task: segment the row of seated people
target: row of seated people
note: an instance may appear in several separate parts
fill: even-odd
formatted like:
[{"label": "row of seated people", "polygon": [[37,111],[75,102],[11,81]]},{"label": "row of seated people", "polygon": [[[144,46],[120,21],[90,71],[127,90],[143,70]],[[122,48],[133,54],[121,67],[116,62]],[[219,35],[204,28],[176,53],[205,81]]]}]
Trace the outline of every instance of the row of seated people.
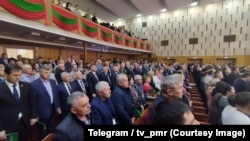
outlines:
[{"label": "row of seated people", "polygon": [[[239,99],[237,97],[239,93],[250,92],[249,85],[250,87],[250,73],[248,67],[241,67],[229,65],[220,66],[218,65],[202,65],[204,66],[196,65],[192,66],[192,72],[199,90],[204,103],[206,108],[207,106],[207,111],[209,119],[209,123],[218,125],[223,124],[250,124],[249,112],[249,108],[245,107],[244,109],[243,107],[248,105],[249,100],[246,96],[244,101],[238,101]],[[234,111],[235,114],[228,116],[230,111]],[[233,104],[234,99],[237,101],[238,105]]]}]

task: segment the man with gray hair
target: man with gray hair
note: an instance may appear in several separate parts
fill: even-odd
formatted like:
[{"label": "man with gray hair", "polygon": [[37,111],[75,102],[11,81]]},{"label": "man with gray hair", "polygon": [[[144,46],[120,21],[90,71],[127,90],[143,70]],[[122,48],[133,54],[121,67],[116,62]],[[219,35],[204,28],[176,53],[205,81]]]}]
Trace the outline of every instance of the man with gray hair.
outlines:
[{"label": "man with gray hair", "polygon": [[138,94],[138,100],[140,104],[144,106],[144,109],[146,105],[146,101],[144,92],[143,87],[143,83],[142,76],[140,75],[135,75],[134,78],[135,82],[134,86],[133,86],[136,91]]},{"label": "man with gray hair", "polygon": [[73,92],[68,98],[68,103],[70,106],[70,112],[59,124],[56,128],[55,132],[53,134],[53,141],[84,141],[84,126],[86,125],[90,125],[90,119],[89,115],[91,111],[91,107],[89,103],[89,99],[87,95],[82,92],[76,91],[78,92]]},{"label": "man with gray hair", "polygon": [[131,125],[134,121],[136,116],[136,112],[135,103],[134,103],[130,89],[129,90],[128,78],[126,74],[119,74],[117,77],[117,85],[114,89],[112,93],[111,98],[117,117],[118,122],[121,124],[127,125]]},{"label": "man with gray hair", "polygon": [[21,76],[21,79],[20,80],[24,82],[31,83],[33,80],[34,82],[34,77],[32,73],[32,68],[30,64],[25,64],[22,66],[23,72]]},{"label": "man with gray hair", "polygon": [[155,114],[155,109],[160,102],[170,100],[175,100],[177,99],[182,100],[183,92],[183,82],[184,82],[182,78],[181,78],[179,74],[174,74],[172,75],[167,76],[162,80],[161,89],[161,94],[157,97],[152,105],[150,113],[151,119],[151,124],[153,124],[154,123],[153,118],[154,112]]},{"label": "man with gray hair", "polygon": [[97,96],[93,98],[93,99],[91,102],[92,120],[93,124],[96,125],[115,125],[117,124],[116,120],[116,116],[114,108],[110,98],[111,94],[110,86],[109,86],[108,82],[104,81],[101,81],[97,83],[95,87],[96,88]]},{"label": "man with gray hair", "polygon": [[39,117],[39,121],[45,124],[46,126],[46,130],[44,130],[44,126],[40,125],[38,126],[38,130],[39,140],[43,139],[46,135],[53,132],[55,123],[54,124],[54,119],[56,115],[57,114],[61,115],[61,111],[59,103],[58,92],[58,88],[55,80],[50,79],[50,75],[51,71],[49,67],[47,66],[42,66],[39,71],[40,75],[40,78],[33,81],[31,84],[33,88],[36,99],[37,108]]},{"label": "man with gray hair", "polygon": [[63,82],[62,82],[58,85],[59,95],[59,100],[62,113],[60,116],[61,120],[62,119],[69,113],[69,107],[67,103],[67,99],[69,95],[71,95],[72,92],[74,92],[74,88],[71,82],[70,83],[71,78],[70,77],[70,73],[66,72],[62,72],[61,75],[61,77]]}]

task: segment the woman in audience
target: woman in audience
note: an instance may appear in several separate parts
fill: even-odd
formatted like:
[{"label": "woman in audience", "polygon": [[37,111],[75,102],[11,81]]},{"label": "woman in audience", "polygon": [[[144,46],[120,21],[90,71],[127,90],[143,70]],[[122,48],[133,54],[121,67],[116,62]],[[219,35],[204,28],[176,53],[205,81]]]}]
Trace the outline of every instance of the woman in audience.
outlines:
[{"label": "woman in audience", "polygon": [[58,2],[58,6],[64,8],[63,0],[59,0]]},{"label": "woman in audience", "polygon": [[140,116],[144,109],[144,105],[145,101],[142,100],[139,96],[137,92],[133,86],[134,84],[134,80],[132,76],[128,76],[129,86],[131,94],[132,94],[133,100],[136,105],[135,104],[137,114]]},{"label": "woman in audience", "polygon": [[146,103],[148,104],[154,100],[155,99],[157,95],[157,90],[156,92],[150,84],[151,80],[151,77],[147,76],[146,76],[144,81],[143,88],[144,94],[146,99]]},{"label": "woman in audience", "polygon": [[72,3],[71,2],[67,2],[66,5],[65,9],[69,10],[67,11],[72,11],[71,7],[72,9]]}]

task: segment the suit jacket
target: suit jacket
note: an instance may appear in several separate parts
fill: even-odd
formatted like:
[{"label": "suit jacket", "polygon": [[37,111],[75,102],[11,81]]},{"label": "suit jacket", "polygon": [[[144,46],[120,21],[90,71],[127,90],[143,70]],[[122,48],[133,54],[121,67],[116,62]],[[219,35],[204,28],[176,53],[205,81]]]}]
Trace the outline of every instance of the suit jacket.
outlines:
[{"label": "suit jacket", "polygon": [[[74,91],[78,91],[83,92],[83,91],[79,83],[78,82],[77,78],[76,80],[75,80],[71,83],[74,90]],[[85,87],[86,93],[87,95],[89,93],[89,89],[87,81],[84,79],[82,79],[83,82]]]},{"label": "suit jacket", "polygon": [[113,119],[116,119],[115,111],[112,103],[109,97],[106,102],[110,105],[109,106],[108,108],[105,103],[101,99],[98,95],[97,97],[93,98],[93,100],[91,102],[91,107],[92,123],[94,125],[113,125]]},{"label": "suit jacket", "polygon": [[119,86],[116,86],[114,90],[111,95],[111,99],[117,116],[118,121],[120,124],[131,125],[132,123],[131,119],[132,117],[136,117],[136,111],[134,102],[129,88],[123,88]]},{"label": "suit jacket", "polygon": [[111,82],[112,86],[111,84],[111,90],[115,90],[114,89],[117,85],[117,75],[113,70],[111,73]]},{"label": "suit jacket", "polygon": [[80,121],[74,114],[70,113],[58,124],[58,125],[55,130],[55,132],[53,134],[53,141],[84,141],[84,126],[87,126],[83,123],[85,122]]},{"label": "suit jacket", "polygon": [[98,82],[98,81],[93,73],[94,72],[89,72],[86,77],[87,82],[89,86],[89,95],[88,95],[91,100],[92,98],[92,94],[95,93],[96,94],[95,86]]},{"label": "suit jacket", "polygon": [[2,64],[6,66],[8,64],[5,63],[3,58],[0,58],[0,64]]},{"label": "suit jacket", "polygon": [[99,80],[101,81],[105,81],[110,84],[108,85],[111,87],[112,86],[111,77],[110,78],[109,74],[106,74],[102,72],[99,74]]},{"label": "suit jacket", "polygon": [[[34,90],[37,101],[36,102],[38,110],[38,114],[40,119],[47,119],[51,116],[52,112],[53,111],[60,107],[59,104],[58,92],[59,93],[56,83],[56,81],[51,79],[49,80],[50,82],[53,94],[53,104],[52,106],[51,103],[50,97],[44,85],[43,84],[42,80],[40,78],[35,80],[31,83],[31,84]],[[51,109],[52,107],[53,106],[54,109]]]},{"label": "suit jacket", "polygon": [[58,69],[60,68],[56,68],[55,73],[55,77],[58,84],[62,82],[63,82],[61,77],[61,73],[65,71]]},{"label": "suit jacket", "polygon": [[0,83],[3,82],[5,81],[1,78],[0,79]]},{"label": "suit jacket", "polygon": [[25,126],[30,126],[30,119],[35,118],[37,118],[37,114],[36,101],[31,85],[25,82],[19,82],[20,90],[20,98],[18,102],[15,99],[11,91],[5,82],[1,83],[0,84],[0,131],[5,130],[7,131],[5,132],[13,132],[16,128],[16,127],[18,120],[18,114],[22,112],[22,118],[24,121]]},{"label": "suit jacket", "polygon": [[[70,108],[68,104],[67,103],[67,99],[69,95],[69,94],[63,82],[58,85],[59,95],[59,100],[60,106],[62,111],[69,111],[69,107]],[[74,87],[73,89],[72,83],[69,83],[72,90],[73,93],[74,91]]]}]

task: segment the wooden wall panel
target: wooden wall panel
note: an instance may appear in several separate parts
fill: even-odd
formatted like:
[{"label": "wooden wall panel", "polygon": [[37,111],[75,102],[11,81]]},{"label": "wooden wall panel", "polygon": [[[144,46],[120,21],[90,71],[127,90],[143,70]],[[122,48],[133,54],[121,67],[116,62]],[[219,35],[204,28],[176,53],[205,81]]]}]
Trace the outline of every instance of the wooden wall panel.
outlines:
[{"label": "wooden wall panel", "polygon": [[71,57],[69,56],[74,55],[77,60],[79,60],[81,57],[82,56],[84,55],[84,50],[82,49],[83,50],[77,49],[68,49],[67,53],[68,53],[67,57]]},{"label": "wooden wall panel", "polygon": [[62,59],[66,61],[68,57],[68,49],[67,48],[63,48],[61,49],[60,50],[60,55],[62,58]]},{"label": "wooden wall panel", "polygon": [[98,53],[96,52],[92,52],[88,51],[87,54],[87,60],[88,62],[92,60],[96,60],[98,57]]},{"label": "wooden wall panel", "polygon": [[35,58],[39,57],[43,57],[46,62],[48,58],[50,58],[57,59],[57,58],[60,54],[60,50],[59,48],[55,48],[49,47],[50,48],[46,47],[36,47],[35,50]]}]

